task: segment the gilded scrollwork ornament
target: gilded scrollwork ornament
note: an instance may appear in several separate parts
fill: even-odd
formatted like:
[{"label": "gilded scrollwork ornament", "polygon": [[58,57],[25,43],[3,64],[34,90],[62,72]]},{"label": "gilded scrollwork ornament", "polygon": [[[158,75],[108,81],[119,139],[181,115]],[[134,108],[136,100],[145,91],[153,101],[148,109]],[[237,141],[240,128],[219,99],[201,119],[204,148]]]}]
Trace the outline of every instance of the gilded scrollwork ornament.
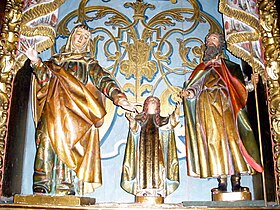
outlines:
[{"label": "gilded scrollwork ornament", "polygon": [[[36,4],[24,9],[22,16],[21,29],[21,40],[27,40],[35,45],[38,52],[41,52],[49,48],[54,44],[56,36],[55,26],[57,22],[57,17],[55,13],[59,7],[63,4],[65,0],[55,0],[51,1],[47,1],[43,4]],[[15,68],[17,71],[21,68],[27,57],[20,53],[17,57],[16,61],[17,60]]]},{"label": "gilded scrollwork ornament", "polygon": [[[209,25],[209,31],[222,31],[218,23],[210,16],[201,9],[197,1],[193,0],[189,2],[192,8],[182,7],[176,7],[159,12],[151,16],[147,17],[147,11],[156,9],[155,5],[143,1],[125,2],[123,6],[129,10],[133,10],[132,19],[120,11],[108,6],[91,5],[89,0],[82,0],[79,5],[78,9],[71,12],[64,17],[60,22],[58,26],[58,35],[67,36],[69,35],[68,25],[71,20],[76,19],[74,23],[89,24],[103,20],[102,21],[106,27],[94,24],[91,30],[92,34],[95,34],[95,45],[92,45],[93,56],[95,57],[98,50],[97,46],[103,43],[103,51],[108,61],[112,61],[113,64],[105,68],[110,72],[112,76],[116,75],[118,71],[126,78],[126,82],[122,86],[123,90],[132,93],[130,100],[143,103],[146,93],[154,94],[160,83],[164,83],[166,86],[160,98],[166,97],[166,93],[170,94],[171,99],[174,99],[179,90],[171,84],[167,77],[171,74],[183,74],[191,72],[195,65],[202,56],[203,41],[198,38],[193,40],[185,39],[184,36],[190,35],[195,28],[200,24]],[[178,53],[179,62],[183,65],[176,68],[169,66],[174,56],[174,53]],[[169,39],[172,36],[179,37],[177,42],[179,43],[178,48],[174,50],[173,41]],[[167,100],[162,100],[164,107],[172,107]],[[197,43],[196,46],[187,46],[193,41]],[[163,113],[164,115],[173,110],[166,109]],[[104,35],[99,35],[100,30]],[[186,27],[181,26],[185,22]],[[189,59],[194,56],[196,59]],[[113,30],[108,30],[109,26]]]},{"label": "gilded scrollwork ornament", "polygon": [[276,190],[276,198],[279,204],[280,196],[280,163],[279,165],[280,157],[280,149],[279,151],[280,143],[280,89],[279,85],[280,79],[280,44],[279,21],[278,14],[276,9],[275,0],[258,0],[258,3],[260,11],[260,24],[262,27],[261,32],[262,38],[262,42],[264,49],[264,58],[266,62],[267,89],[268,95],[268,106],[270,117],[271,129],[271,133],[272,141],[275,172]]},{"label": "gilded scrollwork ornament", "polygon": [[22,1],[18,0],[16,1],[12,1],[8,0],[6,6],[4,19],[1,34],[2,38],[0,44],[0,66],[1,70],[0,77],[0,191],[2,192],[3,177],[4,171],[4,160],[7,141],[8,117],[9,113],[10,101],[12,89],[12,83],[14,75],[14,65],[15,67],[17,49],[19,38],[20,25],[22,16]]}]

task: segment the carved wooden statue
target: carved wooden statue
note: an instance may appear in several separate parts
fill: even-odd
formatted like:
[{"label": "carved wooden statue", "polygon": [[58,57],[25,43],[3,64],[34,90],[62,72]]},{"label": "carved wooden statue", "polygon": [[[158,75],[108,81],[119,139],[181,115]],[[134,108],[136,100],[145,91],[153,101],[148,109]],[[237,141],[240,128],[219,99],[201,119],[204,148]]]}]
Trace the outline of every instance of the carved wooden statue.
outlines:
[{"label": "carved wooden statue", "polygon": [[252,88],[252,83],[245,84],[243,75],[239,65],[223,58],[222,53],[224,45],[223,35],[216,33],[211,33],[206,38],[206,50],[204,56],[203,63],[199,64],[193,72],[188,81],[185,82],[183,90],[181,94],[184,100],[184,106],[186,133],[187,163],[188,167],[188,175],[202,178],[215,177],[218,179],[218,187],[211,189],[213,193],[227,192],[227,176],[231,175],[232,192],[248,192],[249,189],[240,185],[241,174],[251,174],[255,172],[262,172],[263,168],[260,164],[259,151],[245,109],[248,91]]},{"label": "carved wooden statue", "polygon": [[145,101],[144,104],[143,112],[134,116],[130,113],[126,114],[130,126],[123,165],[122,174],[121,187],[126,191],[136,196],[136,202],[149,202],[162,203],[164,198],[165,197],[175,191],[179,185],[179,170],[177,152],[174,132],[173,128],[178,124],[179,116],[179,106],[177,105],[176,109],[170,116],[166,117],[160,116],[160,100],[156,97],[149,96]]},{"label": "carved wooden statue", "polygon": [[104,104],[104,96],[108,97],[116,105],[128,110],[134,110],[134,106],[129,103],[126,96],[111,77],[109,73],[103,70],[92,56],[90,50],[91,35],[88,26],[80,25],[74,28],[65,46],[60,53],[55,55],[48,61],[43,62],[38,56],[37,51],[27,44],[22,50],[31,61],[31,65],[36,78],[33,88],[33,101],[35,106],[36,138],[37,151],[34,169],[34,178],[33,189],[34,193],[69,194],[73,194],[77,193],[77,188],[74,184],[75,175],[83,182],[81,190],[83,193],[90,192],[102,184],[99,141],[98,129],[102,124],[106,112]]}]

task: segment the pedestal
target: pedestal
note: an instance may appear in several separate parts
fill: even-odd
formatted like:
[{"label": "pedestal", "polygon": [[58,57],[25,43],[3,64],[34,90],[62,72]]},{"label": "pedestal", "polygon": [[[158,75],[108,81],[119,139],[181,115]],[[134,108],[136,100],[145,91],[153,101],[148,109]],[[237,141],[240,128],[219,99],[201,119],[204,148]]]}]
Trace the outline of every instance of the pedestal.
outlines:
[{"label": "pedestal", "polygon": [[163,197],[155,196],[157,197],[151,196],[136,196],[135,201],[136,199],[136,203],[154,204],[162,204],[164,203],[164,199]]},{"label": "pedestal", "polygon": [[275,203],[266,204],[263,200],[248,200],[250,201],[245,200],[241,200],[239,201],[184,201],[182,202],[184,207],[188,209],[203,209],[208,210],[206,209],[217,210],[221,210],[225,209],[227,210],[231,209],[232,210],[234,209],[243,210],[247,209],[252,210],[262,209],[263,210],[267,208],[279,208],[279,205]]},{"label": "pedestal", "polygon": [[72,195],[66,196],[57,196],[45,195],[41,195],[35,194],[37,195],[15,195],[14,198],[14,204],[22,204],[27,205],[25,204],[32,205],[53,205],[70,206],[74,206],[91,205],[95,204],[96,200],[95,198],[86,197],[70,196]]},{"label": "pedestal", "polygon": [[242,192],[212,192],[212,201],[234,201],[251,200],[251,193],[248,191],[244,191]]}]

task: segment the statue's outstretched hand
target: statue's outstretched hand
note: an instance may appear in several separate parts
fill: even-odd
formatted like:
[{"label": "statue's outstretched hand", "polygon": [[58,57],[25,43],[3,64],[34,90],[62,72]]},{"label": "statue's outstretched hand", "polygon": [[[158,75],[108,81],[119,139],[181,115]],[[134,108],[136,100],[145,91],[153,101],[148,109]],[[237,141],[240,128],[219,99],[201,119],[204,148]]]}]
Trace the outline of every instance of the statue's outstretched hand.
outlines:
[{"label": "statue's outstretched hand", "polygon": [[39,62],[40,58],[38,56],[38,52],[35,50],[31,48],[29,48],[25,51],[25,55],[31,60],[31,64],[32,62],[33,64]]},{"label": "statue's outstretched hand", "polygon": [[134,112],[135,113],[131,112],[127,112],[126,111],[125,116],[129,122],[129,126],[131,130],[135,133],[136,133],[138,129],[138,125],[136,120],[135,119],[136,113]]},{"label": "statue's outstretched hand", "polygon": [[135,121],[135,115],[131,112],[127,112],[126,111],[125,116],[128,120],[128,121],[132,122]]},{"label": "statue's outstretched hand", "polygon": [[138,110],[135,108],[139,105],[136,103],[132,103],[127,100],[127,99],[124,98],[122,99],[118,102],[118,105],[122,107],[123,109],[131,112],[135,112],[138,113]]},{"label": "statue's outstretched hand", "polygon": [[38,63],[40,60],[39,55],[38,57],[38,52],[36,51],[34,47],[30,46],[31,45],[27,42],[21,42],[21,50],[18,50],[22,53],[27,56],[30,60],[32,64]]}]

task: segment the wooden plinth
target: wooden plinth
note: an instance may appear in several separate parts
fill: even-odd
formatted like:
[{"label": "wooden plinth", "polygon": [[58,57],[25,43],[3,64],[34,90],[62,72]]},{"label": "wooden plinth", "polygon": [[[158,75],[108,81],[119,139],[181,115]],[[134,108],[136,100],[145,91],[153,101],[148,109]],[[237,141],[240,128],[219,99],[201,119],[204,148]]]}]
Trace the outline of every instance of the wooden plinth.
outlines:
[{"label": "wooden plinth", "polygon": [[135,201],[136,199],[136,203],[152,204],[163,204],[164,202],[164,198],[162,197],[156,196],[158,197],[148,196],[136,196]]},{"label": "wooden plinth", "polygon": [[14,204],[41,205],[50,205],[69,206],[76,206],[91,205],[95,204],[96,200],[95,198],[86,197],[70,196],[57,196],[43,195],[39,195],[35,194],[37,195],[15,195],[14,198]]},{"label": "wooden plinth", "polygon": [[231,202],[225,201],[185,201],[178,203],[159,204],[155,205],[156,204],[134,203],[136,202],[130,203],[95,203],[95,205],[78,206],[60,205],[51,205],[47,204],[43,205],[17,204],[12,203],[12,200],[8,199],[10,200],[5,200],[10,203],[4,203],[0,204],[0,209],[7,210],[43,210],[41,209],[48,210],[55,210],[53,209],[60,210],[195,210],[255,210],[263,210],[280,209],[280,206],[276,203],[268,203],[268,205],[265,205],[264,201],[259,200],[247,201],[235,201]]},{"label": "wooden plinth", "polygon": [[251,200],[251,193],[247,191],[243,191],[245,192],[212,192],[212,201],[234,201]]}]

